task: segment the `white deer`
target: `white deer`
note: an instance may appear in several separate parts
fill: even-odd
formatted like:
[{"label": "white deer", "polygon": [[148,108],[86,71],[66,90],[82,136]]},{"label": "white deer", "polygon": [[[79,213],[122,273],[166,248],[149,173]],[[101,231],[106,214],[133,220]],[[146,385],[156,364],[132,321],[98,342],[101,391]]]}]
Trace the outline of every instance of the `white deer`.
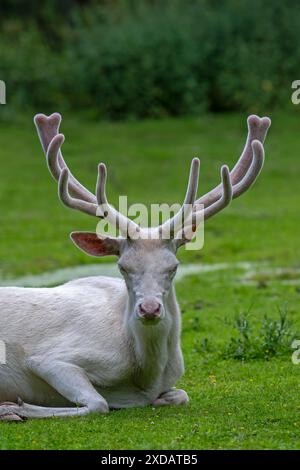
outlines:
[{"label": "white deer", "polygon": [[[58,182],[60,200],[70,207],[98,217],[98,207],[105,204],[108,209],[101,215],[109,221],[116,219],[123,236],[114,238],[86,232],[73,232],[70,237],[80,249],[93,256],[116,255],[123,278],[91,277],[74,280],[60,286],[51,288],[32,288],[4,287],[0,289],[0,339],[5,342],[6,360],[0,366],[0,420],[20,420],[34,418],[83,416],[92,413],[105,413],[114,408],[145,406],[178,405],[189,402],[185,391],[174,388],[184,369],[180,342],[181,318],[173,283],[178,263],[176,253],[178,247],[189,241],[190,237],[178,237],[175,226],[183,210],[159,227],[150,230],[160,235],[156,239],[130,236],[134,232],[146,231],[108,204],[105,191],[106,169],[103,164],[99,165],[96,196],[83,187],[68,170],[60,149],[64,139],[63,135],[58,133],[61,117],[56,113],[48,117],[42,114],[35,116],[35,122],[51,173]],[[221,170],[221,183],[210,192],[196,200],[199,166],[199,159],[193,159],[184,204],[192,205],[192,216],[204,205],[204,219],[211,217],[248,189],[261,170],[264,160],[263,142],[270,124],[269,118],[250,116],[248,120],[248,137],[242,155],[231,172],[224,165]],[[171,236],[165,240],[161,235],[168,228]]]}]

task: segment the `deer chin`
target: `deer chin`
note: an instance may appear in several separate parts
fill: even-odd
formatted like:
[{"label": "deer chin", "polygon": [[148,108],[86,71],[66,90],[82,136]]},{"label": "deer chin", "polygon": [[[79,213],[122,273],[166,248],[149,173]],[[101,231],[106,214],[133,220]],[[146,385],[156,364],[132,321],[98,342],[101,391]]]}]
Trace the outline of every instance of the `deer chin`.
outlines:
[{"label": "deer chin", "polygon": [[160,317],[151,319],[147,319],[140,317],[138,317],[138,319],[143,325],[148,326],[152,326],[157,325],[161,322],[162,318]]}]

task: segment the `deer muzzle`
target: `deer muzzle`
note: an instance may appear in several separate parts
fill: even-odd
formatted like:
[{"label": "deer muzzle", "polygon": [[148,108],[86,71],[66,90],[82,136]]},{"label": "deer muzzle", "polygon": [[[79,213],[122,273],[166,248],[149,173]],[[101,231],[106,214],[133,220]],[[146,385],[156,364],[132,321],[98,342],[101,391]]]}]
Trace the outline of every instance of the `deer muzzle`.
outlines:
[{"label": "deer muzzle", "polygon": [[141,303],[138,306],[138,318],[146,322],[156,322],[160,320],[162,315],[163,307],[162,309],[162,304],[156,300],[152,299],[148,299],[150,300],[145,300]]}]

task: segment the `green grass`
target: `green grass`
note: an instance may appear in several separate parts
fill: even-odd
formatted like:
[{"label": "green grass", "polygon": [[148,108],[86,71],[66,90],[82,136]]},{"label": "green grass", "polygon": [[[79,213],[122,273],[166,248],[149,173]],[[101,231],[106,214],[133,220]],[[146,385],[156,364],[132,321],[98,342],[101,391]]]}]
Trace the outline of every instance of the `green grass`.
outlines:
[{"label": "green grass", "polygon": [[[236,333],[232,324],[235,316],[249,311],[250,321],[259,325],[265,317],[278,319],[278,309],[285,308],[294,333],[300,338],[300,280],[296,270],[300,266],[299,247],[300,211],[299,206],[300,144],[298,115],[273,115],[273,123],[266,144],[266,165],[255,187],[225,211],[207,224],[205,246],[201,252],[182,251],[180,257],[183,262],[215,263],[241,261],[264,262],[268,267],[267,275],[252,275],[252,284],[242,283],[243,271],[234,269],[190,276],[177,283],[178,296],[183,312],[183,344],[186,372],[179,384],[191,396],[188,407],[156,409],[150,408],[115,411],[106,416],[94,416],[76,419],[57,419],[0,425],[0,449],[230,449],[300,449],[300,367],[291,363],[292,349],[270,359],[251,359],[244,362],[224,357],[223,353]],[[96,163],[101,160],[107,162],[109,171],[108,192],[115,204],[118,194],[128,194],[130,202],[179,202],[183,197],[190,158],[198,154],[202,160],[201,193],[218,182],[218,169],[221,163],[234,164],[246,138],[245,115],[219,115],[192,119],[155,121],[121,124],[83,122],[76,118],[67,119],[63,127],[67,137],[64,152],[69,165],[85,184],[93,188],[96,171]],[[0,124],[1,151],[0,200],[1,214],[0,253],[2,276],[10,277],[89,262],[90,258],[77,251],[68,240],[68,233],[75,229],[95,229],[95,221],[64,208],[57,202],[56,187],[48,175],[33,128],[28,121],[17,126]],[[292,275],[282,277],[271,270],[279,266]],[[294,284],[284,284],[284,280],[293,280]]]}]

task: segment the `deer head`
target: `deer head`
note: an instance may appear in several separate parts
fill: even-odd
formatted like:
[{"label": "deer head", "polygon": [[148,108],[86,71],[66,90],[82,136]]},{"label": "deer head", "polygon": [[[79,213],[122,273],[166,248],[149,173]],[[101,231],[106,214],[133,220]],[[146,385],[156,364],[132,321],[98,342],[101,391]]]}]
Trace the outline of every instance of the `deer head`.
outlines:
[{"label": "deer head", "polygon": [[116,210],[108,201],[106,195],[106,186],[107,170],[102,162],[98,167],[98,174],[95,195],[79,183],[67,167],[61,152],[64,137],[59,131],[61,117],[57,112],[48,117],[42,114],[35,115],[35,122],[42,146],[46,156],[49,171],[58,183],[58,191],[60,199],[66,206],[103,219],[118,226],[122,236],[116,237],[103,236],[90,232],[71,232],[71,238],[75,245],[88,254],[94,256],[117,255],[120,272],[125,279],[130,300],[133,306],[132,317],[133,321],[138,319],[147,324],[159,322],[165,315],[165,300],[170,291],[178,264],[176,253],[178,248],[191,240],[197,228],[197,214],[202,210],[204,221],[222,210],[235,198],[244,193],[253,183],[259,174],[264,162],[264,154],[263,143],[271,122],[268,117],[260,118],[253,115],[248,118],[248,137],[243,151],[237,163],[231,171],[225,165],[221,167],[221,183],[205,195],[196,200],[200,162],[197,158],[192,159],[186,194],[183,205],[177,214],[158,227],[143,228]]}]

